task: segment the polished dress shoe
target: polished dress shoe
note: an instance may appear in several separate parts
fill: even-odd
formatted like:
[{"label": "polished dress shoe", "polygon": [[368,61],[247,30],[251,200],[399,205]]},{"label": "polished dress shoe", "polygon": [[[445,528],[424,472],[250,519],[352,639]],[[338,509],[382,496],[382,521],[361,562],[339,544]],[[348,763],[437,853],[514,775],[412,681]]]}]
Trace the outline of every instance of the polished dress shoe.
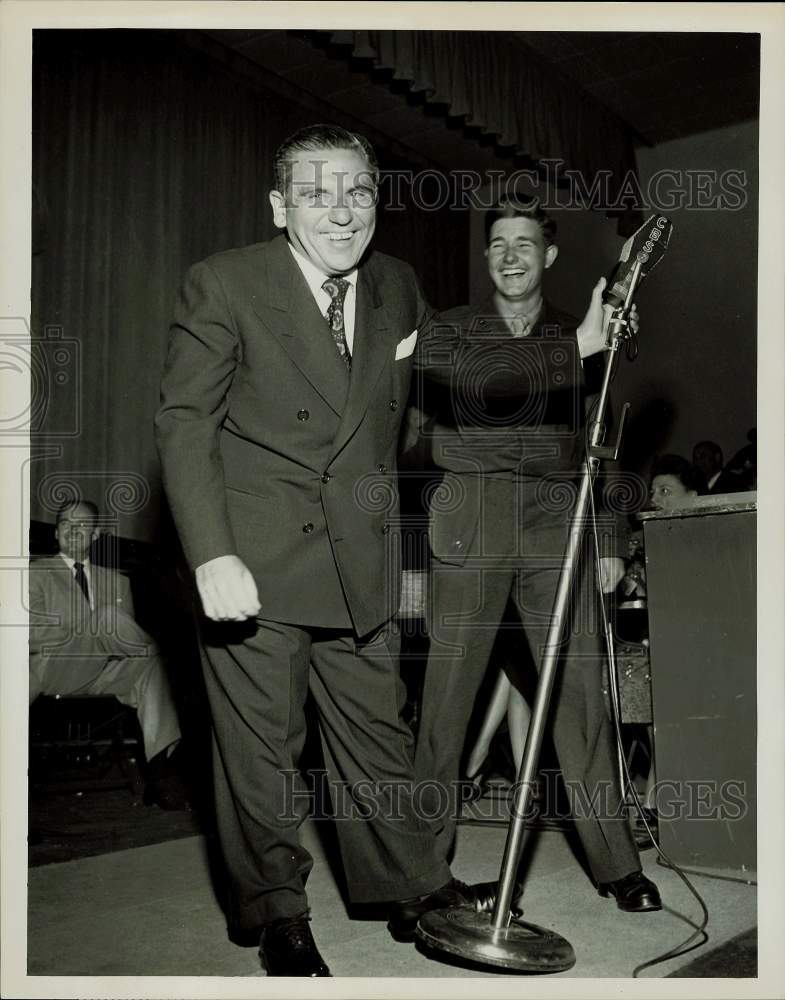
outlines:
[{"label": "polished dress shoe", "polygon": [[619,909],[630,912],[638,912],[657,911],[662,909],[662,904],[659,892],[655,884],[651,881],[640,871],[636,871],[620,879],[610,882],[598,884],[598,892],[602,897],[614,896]]},{"label": "polished dress shoe", "polygon": [[[453,878],[442,887],[430,893],[408,899],[397,901],[391,905],[388,926],[391,936],[397,941],[404,943],[413,942],[419,918],[425,913],[432,910],[472,904],[477,912],[492,912],[495,905],[498,888],[498,882],[488,882],[468,884]],[[513,894],[514,902],[522,893],[522,887],[516,884]],[[521,913],[513,906],[513,913],[517,916]]]},{"label": "polished dress shoe", "polygon": [[262,931],[259,948],[259,954],[269,976],[310,977],[330,977],[331,973],[318,950],[310,930],[308,914],[302,914],[297,916],[276,919],[265,926]]}]

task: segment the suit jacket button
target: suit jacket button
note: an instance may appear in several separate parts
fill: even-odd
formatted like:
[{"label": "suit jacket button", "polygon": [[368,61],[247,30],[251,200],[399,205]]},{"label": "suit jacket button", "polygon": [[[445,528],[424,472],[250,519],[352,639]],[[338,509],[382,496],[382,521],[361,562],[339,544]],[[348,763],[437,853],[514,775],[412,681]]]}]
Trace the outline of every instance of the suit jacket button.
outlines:
[{"label": "suit jacket button", "polygon": [[309,411],[306,409],[300,409],[297,413],[297,419],[301,421],[306,421],[309,419],[310,415]]},{"label": "suit jacket button", "polygon": [[332,475],[328,473],[324,473],[321,477],[321,482],[326,484],[327,483],[331,480],[332,476]]},{"label": "suit jacket button", "polygon": [[386,465],[382,464],[379,464],[377,468],[379,473],[386,473],[387,469]]},{"label": "suit jacket button", "polygon": [[303,533],[311,533],[314,529],[314,525],[310,522],[306,522],[302,528]]},{"label": "suit jacket button", "polygon": [[384,524],[381,530],[383,532],[381,533],[387,535],[385,534],[389,533],[390,527],[388,524]]},{"label": "suit jacket button", "polygon": [[395,411],[397,410],[399,405],[397,399],[394,399],[390,401],[389,406],[390,410]]}]

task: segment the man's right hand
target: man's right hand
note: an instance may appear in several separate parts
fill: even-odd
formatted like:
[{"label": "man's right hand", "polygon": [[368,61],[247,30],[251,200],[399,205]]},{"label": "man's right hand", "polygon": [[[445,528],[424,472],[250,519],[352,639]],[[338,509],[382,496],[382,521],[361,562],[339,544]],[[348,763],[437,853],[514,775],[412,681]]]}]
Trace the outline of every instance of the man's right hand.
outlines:
[{"label": "man's right hand", "polygon": [[240,621],[256,616],[261,609],[255,582],[251,573],[237,555],[225,555],[213,559],[197,567],[195,575],[198,589],[205,615],[214,621]]},{"label": "man's right hand", "polygon": [[606,286],[606,278],[600,278],[593,288],[590,304],[586,314],[577,331],[578,348],[582,360],[607,348],[607,332],[612,310],[610,306],[603,303],[602,294]]}]

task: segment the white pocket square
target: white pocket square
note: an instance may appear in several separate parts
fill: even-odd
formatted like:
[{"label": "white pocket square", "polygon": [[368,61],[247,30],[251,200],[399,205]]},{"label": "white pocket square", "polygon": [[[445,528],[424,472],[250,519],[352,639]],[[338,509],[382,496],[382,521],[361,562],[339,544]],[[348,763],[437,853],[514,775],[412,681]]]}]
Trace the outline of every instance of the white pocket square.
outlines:
[{"label": "white pocket square", "polygon": [[418,332],[416,328],[410,335],[399,342],[396,347],[395,360],[400,360],[410,356],[414,352]]}]

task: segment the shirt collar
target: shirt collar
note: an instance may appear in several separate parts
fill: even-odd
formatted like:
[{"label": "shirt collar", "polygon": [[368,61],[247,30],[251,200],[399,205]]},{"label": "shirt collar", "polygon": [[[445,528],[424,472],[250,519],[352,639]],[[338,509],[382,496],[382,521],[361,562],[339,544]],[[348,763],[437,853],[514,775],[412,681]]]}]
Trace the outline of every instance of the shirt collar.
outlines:
[{"label": "shirt collar", "polygon": [[[73,558],[60,551],[59,554],[60,558],[65,562],[69,569],[73,570],[76,562]],[[87,556],[81,564],[85,569],[90,569],[90,560]]]},{"label": "shirt collar", "polygon": [[[314,296],[318,293],[327,294],[322,287],[323,283],[329,276],[320,270],[306,257],[293,246],[291,242],[287,241],[290,250]],[[356,267],[350,274],[341,276],[356,290],[358,270]]]},{"label": "shirt collar", "polygon": [[517,318],[521,319],[526,325],[526,332],[529,333],[535,329],[541,322],[546,310],[545,300],[541,297],[539,306],[532,314],[518,313],[506,310],[503,313],[499,308],[499,303],[497,296],[493,295],[491,299],[493,303],[495,312],[503,318],[508,328],[512,330],[512,321]]}]

